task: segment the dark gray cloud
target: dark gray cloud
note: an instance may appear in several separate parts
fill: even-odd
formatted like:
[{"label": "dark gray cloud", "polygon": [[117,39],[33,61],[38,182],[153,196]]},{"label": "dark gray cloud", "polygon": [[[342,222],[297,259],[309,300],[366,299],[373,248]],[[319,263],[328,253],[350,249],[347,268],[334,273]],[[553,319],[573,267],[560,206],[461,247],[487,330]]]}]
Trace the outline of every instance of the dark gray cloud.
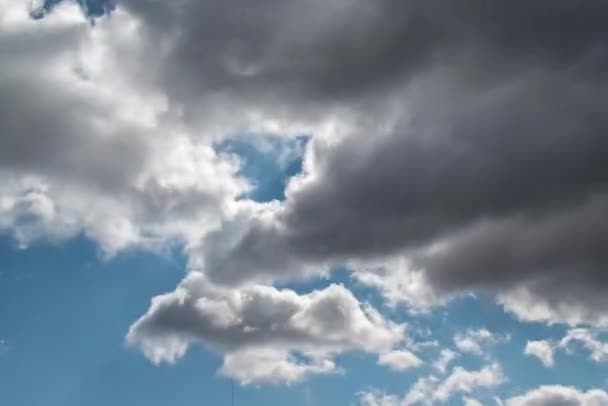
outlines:
[{"label": "dark gray cloud", "polygon": [[41,173],[62,178],[67,181],[85,181],[91,186],[115,189],[124,189],[138,171],[142,169],[149,153],[141,129],[125,127],[116,132],[110,131],[99,131],[92,120],[96,115],[109,114],[102,106],[96,106],[93,102],[74,97],[46,80],[38,80],[34,77],[26,80],[0,81],[0,116],[3,134],[0,151],[0,168],[18,170],[31,173]]},{"label": "dark gray cloud", "polygon": [[159,11],[136,0],[124,3],[150,21],[156,21],[151,34],[178,33],[173,52],[175,63],[166,66],[166,77],[180,77],[171,83],[173,95],[192,99],[190,92],[205,92],[250,101],[254,99],[264,108],[305,114],[339,104],[355,110],[359,117],[348,134],[327,148],[313,138],[307,154],[316,156],[305,175],[291,183],[285,204],[268,219],[253,214],[249,220],[208,237],[203,261],[206,271],[214,281],[235,281],[258,276],[299,275],[311,264],[405,254],[426,270],[429,281],[440,290],[487,288],[495,291],[545,283],[576,293],[579,302],[588,300],[584,292],[605,286],[606,258],[602,248],[606,242],[608,163],[606,64],[608,60],[608,2],[592,0],[576,3],[570,1],[492,2],[472,0],[457,3],[444,1],[366,2],[354,1],[260,2],[254,9],[238,3],[185,2],[161,6],[178,22],[158,22]]},{"label": "dark gray cloud", "polygon": [[[281,99],[298,100],[300,109],[308,102],[330,103],[380,87],[388,87],[426,60],[435,47],[427,45],[446,33],[410,12],[412,6],[406,2],[387,7],[387,2],[372,3],[359,0],[318,1],[287,1],[263,0],[252,6],[247,0],[227,3],[212,1],[181,1],[164,4],[135,0],[128,0],[122,3],[149,22],[150,36],[173,39],[169,60],[162,74],[169,91],[174,95],[200,101],[202,91],[214,96],[245,98],[249,102],[267,103],[279,110]],[[387,12],[391,18],[387,24]]]},{"label": "dark gray cloud", "polygon": [[[561,78],[542,83],[547,78],[525,78],[522,82],[506,83],[506,88],[494,88],[471,94],[466,88],[455,94],[441,93],[427,102],[410,110],[414,117],[410,122],[400,123],[386,134],[354,142],[349,139],[332,151],[318,181],[292,194],[293,203],[284,221],[299,232],[297,245],[311,251],[326,249],[333,253],[392,250],[401,246],[415,246],[476,220],[529,212],[541,216],[547,211],[579,204],[592,195],[604,192],[608,174],[603,168],[608,154],[608,141],[603,132],[608,123],[597,103],[604,98],[602,90],[597,91],[588,85],[576,90],[562,88],[557,96],[554,86],[560,86]],[[328,218],[318,223],[313,218],[321,213]],[[350,214],[355,221],[345,221]]]},{"label": "dark gray cloud", "polygon": [[[300,187],[297,180],[292,186],[285,209],[276,216],[278,224],[254,219],[248,226],[252,228],[239,238],[235,248],[222,259],[221,265],[240,263],[236,268],[274,268],[281,272],[293,267],[293,259],[330,261],[389,254],[404,250],[413,254],[437,242],[449,244],[441,253],[415,255],[439,286],[463,287],[503,282],[509,279],[517,281],[533,272],[559,267],[562,274],[582,265],[581,260],[599,276],[603,273],[605,262],[602,245],[606,241],[606,209],[605,196],[608,173],[604,168],[608,152],[607,123],[600,108],[606,93],[602,85],[594,85],[576,77],[533,74],[515,77],[490,88],[460,88],[444,91],[450,84],[440,75],[432,75],[411,93],[416,98],[407,108],[413,119],[400,121],[384,134],[366,137],[365,130],[347,137],[337,146],[327,151],[312,180]],[[219,250],[209,253],[209,261],[216,260]],[[487,271],[489,267],[504,275],[497,277]],[[220,275],[230,273],[225,267],[217,268]],[[417,94],[430,89],[435,95]],[[265,255],[275,246],[276,255]]]},{"label": "dark gray cloud", "polygon": [[431,279],[446,287],[459,286],[501,286],[517,283],[523,279],[529,279],[536,282],[554,283],[559,280],[569,291],[577,290],[579,286],[589,284],[590,289],[602,290],[608,280],[605,271],[608,265],[608,255],[605,249],[605,244],[608,239],[608,206],[606,196],[593,200],[583,207],[542,215],[542,219],[530,219],[522,216],[500,222],[480,224],[456,237],[443,249],[424,256],[420,262],[427,270]]},{"label": "dark gray cloud", "polygon": [[[456,3],[442,0],[376,1],[349,0],[259,1],[254,6],[243,0],[228,3],[213,1],[180,1],[165,3],[140,0],[125,0],[119,3],[146,20],[150,35],[171,44],[164,72],[165,84],[175,94],[201,100],[201,91],[230,97],[236,95],[263,102],[273,98],[327,103],[382,95],[409,78],[413,73],[425,70],[441,56],[449,58],[445,63],[468,55],[478,59],[480,63],[492,65],[492,77],[513,66],[540,63],[567,67],[576,59],[587,57],[604,59],[604,46],[608,33],[604,23],[608,13],[605,1],[587,0],[576,3],[567,0],[526,2],[520,1],[511,2],[468,0]],[[485,69],[485,65],[478,65],[477,74]],[[593,71],[602,72],[597,65]]]}]

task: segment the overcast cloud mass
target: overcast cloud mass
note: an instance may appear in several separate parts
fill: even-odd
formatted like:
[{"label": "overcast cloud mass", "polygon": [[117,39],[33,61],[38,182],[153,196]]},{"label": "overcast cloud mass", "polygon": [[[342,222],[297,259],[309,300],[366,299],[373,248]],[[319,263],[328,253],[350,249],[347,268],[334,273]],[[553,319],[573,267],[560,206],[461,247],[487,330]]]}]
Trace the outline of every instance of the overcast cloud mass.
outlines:
[{"label": "overcast cloud mass", "polygon": [[[461,395],[472,406],[477,388],[495,388],[508,381],[499,364],[484,352],[510,338],[484,329],[464,331],[454,337],[454,350],[479,356],[488,363],[475,371],[455,365],[459,355],[446,347],[438,360],[420,358],[406,323],[393,321],[383,308],[415,315],[429,311],[471,292],[490,298],[521,321],[569,325],[570,330],[560,343],[535,338],[522,351],[553,368],[555,355],[579,343],[594,361],[604,360],[608,351],[592,329],[608,326],[608,2],[604,0],[400,0],[232,0],[118,0],[107,14],[90,18],[75,1],[49,2],[0,1],[0,229],[24,248],[38,241],[61,242],[82,234],[96,243],[104,259],[134,248],[163,253],[177,247],[187,258],[186,276],[175,290],[152,299],[149,309],[125,331],[128,347],[139,349],[154,363],[177,362],[194,342],[224,356],[219,373],[245,384],[294,384],[312,376],[343,373],[337,357],[356,351],[378,357],[378,364],[402,373],[435,363],[435,373],[421,379],[401,396],[371,389],[360,394],[361,405],[381,406],[440,403]],[[283,151],[302,160],[302,172],[286,180],[285,199],[259,203],[248,197],[256,182],[243,174],[244,158],[217,147],[246,134],[270,137],[299,147]],[[553,385],[503,399],[505,405],[608,405],[606,392]],[[372,306],[339,283],[303,292],[284,286],[328,275],[345,266],[357,284],[380,293],[383,303]],[[304,135],[307,144],[291,144]]]}]

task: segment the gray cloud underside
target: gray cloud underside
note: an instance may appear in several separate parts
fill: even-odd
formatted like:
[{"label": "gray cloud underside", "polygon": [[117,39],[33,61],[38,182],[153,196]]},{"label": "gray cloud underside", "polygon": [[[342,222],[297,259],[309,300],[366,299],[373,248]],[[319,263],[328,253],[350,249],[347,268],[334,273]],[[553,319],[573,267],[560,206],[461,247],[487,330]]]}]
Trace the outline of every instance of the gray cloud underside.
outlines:
[{"label": "gray cloud underside", "polygon": [[498,76],[516,66],[539,63],[562,67],[569,66],[573,60],[593,56],[587,54],[606,41],[605,17],[608,13],[602,0],[586,0],[580,4],[566,1],[509,2],[469,0],[457,4],[442,0],[393,2],[389,0],[371,2],[356,0],[258,1],[254,7],[242,0],[226,4],[212,1],[183,1],[164,3],[141,0],[125,0],[119,3],[144,19],[152,36],[176,39],[164,75],[168,86],[178,94],[200,98],[200,90],[229,94],[237,92],[262,100],[269,94],[312,102],[339,101],[360,97],[367,98],[375,92],[382,92],[426,69],[439,57],[454,59],[470,56],[488,63],[504,65],[502,69],[487,70],[479,64],[475,72],[482,80]]}]

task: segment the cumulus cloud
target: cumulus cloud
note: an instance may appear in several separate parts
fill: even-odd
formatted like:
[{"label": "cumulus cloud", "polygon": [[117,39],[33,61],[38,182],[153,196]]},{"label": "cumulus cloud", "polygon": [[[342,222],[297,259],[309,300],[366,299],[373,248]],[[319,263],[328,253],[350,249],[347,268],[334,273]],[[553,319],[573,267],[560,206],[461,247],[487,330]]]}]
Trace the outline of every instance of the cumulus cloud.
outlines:
[{"label": "cumulus cloud", "polygon": [[498,364],[494,363],[476,371],[468,371],[461,367],[454,368],[451,374],[437,388],[434,394],[434,398],[443,401],[447,400],[453,395],[457,393],[462,393],[469,394],[478,388],[485,388],[498,386],[506,380],[501,368]]},{"label": "cumulus cloud", "polygon": [[410,260],[402,256],[394,256],[368,261],[352,261],[347,265],[352,271],[353,279],[361,285],[377,289],[383,296],[388,305],[392,307],[402,305],[414,312],[424,312],[435,306],[446,303],[445,298],[440,297],[430,284],[425,275],[420,269],[415,269]]},{"label": "cumulus cloud", "polygon": [[499,334],[491,332],[484,328],[475,330],[471,329],[464,332],[458,333],[454,336],[454,344],[459,351],[473,353],[481,356],[486,348],[497,343],[508,340],[508,336],[503,336]]},{"label": "cumulus cloud", "polygon": [[[570,290],[562,292],[558,295],[551,294],[548,283],[541,281],[527,283],[523,286],[499,294],[498,299],[507,311],[511,313],[519,320],[526,322],[544,322],[549,324],[562,323],[572,326],[583,325],[608,326],[608,317],[604,311],[603,297],[587,290],[584,286],[570,285]],[[584,303],[580,299],[583,295],[588,295]]]},{"label": "cumulus cloud", "polygon": [[581,347],[590,353],[590,358],[595,362],[608,362],[608,342],[600,340],[598,332],[585,328],[577,328],[569,330],[559,343],[559,347],[564,349],[569,352],[572,352],[577,345],[583,346]]},{"label": "cumulus cloud", "polygon": [[[585,392],[572,387],[556,385],[544,386],[531,390],[523,395],[513,397],[506,400],[496,399],[496,402],[501,405],[512,406],[552,406],[561,405],[584,406],[601,406],[608,405],[608,393],[600,389],[593,389]],[[393,395],[389,395],[376,392],[364,392],[359,394],[361,406],[403,406],[408,404]],[[463,397],[463,404],[466,406],[477,406],[483,404],[477,400],[469,397]]]},{"label": "cumulus cloud", "polygon": [[[174,362],[183,356],[191,343],[199,342],[216,350],[226,353],[221,371],[245,384],[254,383],[291,383],[312,374],[336,372],[333,356],[348,351],[362,351],[380,354],[383,361],[397,368],[405,367],[405,352],[391,352],[404,338],[404,326],[387,320],[371,307],[361,303],[342,285],[332,285],[324,289],[300,295],[291,290],[253,284],[235,290],[210,284],[201,273],[191,272],[174,292],[156,297],[147,313],[132,325],[127,338],[129,343],[142,349],[153,362]],[[411,364],[415,358],[406,360]]]},{"label": "cumulus cloud", "polygon": [[464,397],[463,400],[463,406],[482,406],[482,403],[477,400],[472,398]]},{"label": "cumulus cloud", "polygon": [[578,351],[583,350],[589,353],[589,357],[591,361],[599,363],[608,362],[608,342],[602,340],[600,336],[602,332],[595,329],[585,328],[576,328],[568,330],[562,339],[557,342],[553,342],[548,340],[528,341],[524,350],[525,354],[537,357],[545,367],[552,367],[554,364],[554,355],[556,351],[564,351],[567,353],[572,354]]},{"label": "cumulus cloud", "polygon": [[122,249],[134,246],[156,248],[176,239],[185,243],[198,239],[232,211],[235,199],[249,189],[248,182],[238,177],[239,162],[219,156],[211,144],[197,137],[195,128],[184,125],[174,117],[165,92],[153,84],[152,77],[156,65],[144,52],[149,45],[144,34],[145,29],[141,20],[118,7],[110,17],[101,17],[93,26],[75,2],[63,1],[41,20],[33,20],[24,1],[2,0],[3,17],[0,21],[0,56],[6,63],[1,67],[0,90],[0,130],[5,135],[0,142],[0,228],[11,233],[23,247],[41,238],[64,239],[82,233],[98,243],[103,252],[110,255]]},{"label": "cumulus cloud", "polygon": [[362,391],[357,394],[359,398],[359,402],[360,406],[400,406],[400,400],[397,396],[393,395],[386,394],[378,391]]},{"label": "cumulus cloud", "polygon": [[[480,389],[496,387],[506,381],[505,377],[500,366],[495,363],[473,371],[458,367],[454,368],[450,375],[446,377],[443,381],[433,375],[421,378],[415,382],[406,394],[402,397],[377,391],[365,391],[358,393],[361,406],[400,406],[431,405],[445,402],[457,394],[464,394],[469,395]],[[467,404],[475,405],[474,400],[470,399]]]},{"label": "cumulus cloud", "polygon": [[422,365],[423,363],[421,359],[411,352],[407,350],[395,350],[390,352],[380,355],[378,359],[378,364],[381,365],[386,366],[396,371],[405,371],[411,369],[416,368]]},{"label": "cumulus cloud", "polygon": [[255,384],[289,384],[301,381],[312,375],[326,374],[339,372],[333,361],[325,359],[306,362],[299,361],[287,351],[278,350],[271,348],[254,348],[230,353],[225,356],[220,372],[224,375],[237,380],[244,385]]},{"label": "cumulus cloud", "polygon": [[529,341],[527,342],[524,350],[524,354],[532,356],[537,357],[540,361],[545,367],[554,367],[554,344],[547,340],[537,340],[535,341]]},{"label": "cumulus cloud", "polygon": [[542,386],[523,395],[511,398],[505,401],[505,406],[548,406],[561,405],[584,406],[603,406],[608,405],[608,393],[599,389],[595,389],[584,392],[572,387],[555,385],[553,386]]},{"label": "cumulus cloud", "polygon": [[445,348],[446,349],[442,349],[438,357],[433,364],[433,366],[436,370],[442,374],[446,372],[449,365],[452,361],[458,357],[458,354],[453,351],[449,349]]}]

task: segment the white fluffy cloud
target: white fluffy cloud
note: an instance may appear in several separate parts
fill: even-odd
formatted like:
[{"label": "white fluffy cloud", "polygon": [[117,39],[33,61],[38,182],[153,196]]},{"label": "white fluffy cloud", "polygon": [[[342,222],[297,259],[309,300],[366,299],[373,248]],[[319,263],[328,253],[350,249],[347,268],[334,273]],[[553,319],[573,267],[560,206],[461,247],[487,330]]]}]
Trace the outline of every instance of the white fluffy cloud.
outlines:
[{"label": "white fluffy cloud", "polygon": [[470,395],[481,389],[487,389],[496,387],[507,381],[499,364],[494,363],[477,370],[470,371],[458,366],[443,380],[433,375],[421,378],[415,382],[406,394],[402,397],[371,390],[358,393],[361,406],[420,406],[444,403],[457,394]]},{"label": "white fluffy cloud", "polygon": [[608,362],[608,342],[602,341],[598,338],[598,333],[593,330],[585,328],[578,328],[574,329],[570,329],[560,342],[559,347],[571,352],[577,344],[583,347],[587,351],[588,351],[592,360],[596,362]]},{"label": "white fluffy cloud", "polygon": [[226,355],[220,372],[224,375],[237,380],[243,385],[256,384],[289,384],[301,381],[312,375],[329,374],[339,372],[332,360],[322,359],[310,361],[299,361],[288,351],[278,349],[262,347],[236,351]]},{"label": "white fluffy cloud", "polygon": [[476,371],[470,371],[460,367],[456,367],[452,372],[437,388],[434,394],[434,398],[443,401],[447,400],[453,395],[457,393],[471,394],[475,389],[482,388],[489,388],[497,386],[506,381],[505,377],[500,366],[495,363]]},{"label": "white fluffy cloud", "polygon": [[[190,344],[197,341],[227,354],[221,372],[245,383],[291,383],[312,374],[336,372],[332,357],[346,351],[364,351],[387,356],[404,338],[404,326],[390,322],[369,306],[361,303],[344,287],[335,285],[303,295],[287,289],[280,290],[270,286],[250,285],[235,289],[211,285],[201,273],[191,272],[174,292],[154,298],[150,310],[132,326],[128,335],[129,344],[140,347],[153,362],[173,362],[184,354]],[[393,366],[400,364],[403,368],[404,353],[396,352],[384,360]]]},{"label": "white fluffy cloud", "polygon": [[434,361],[433,366],[436,370],[442,374],[446,372],[449,365],[452,361],[458,357],[458,353],[446,348],[441,350],[438,358]]},{"label": "white fluffy cloud", "polygon": [[524,354],[537,357],[540,361],[545,367],[552,367],[554,364],[554,344],[547,340],[535,340],[527,342],[524,350]]},{"label": "white fluffy cloud", "polygon": [[412,311],[425,311],[432,307],[445,303],[445,299],[438,295],[426,279],[425,274],[419,269],[415,269],[407,258],[402,256],[392,256],[373,261],[352,261],[349,265],[353,271],[353,278],[359,283],[379,290],[389,305],[393,307],[401,304],[407,307]]},{"label": "white fluffy cloud", "polygon": [[466,397],[464,398],[463,399],[463,406],[483,406],[482,403],[475,399]]},{"label": "white fluffy cloud", "polygon": [[0,145],[0,229],[10,232],[23,247],[37,239],[64,239],[82,233],[98,243],[104,254],[111,255],[127,247],[158,248],[176,240],[186,245],[199,239],[235,210],[235,199],[249,189],[248,183],[237,176],[239,165],[234,160],[218,155],[209,140],[200,134],[201,129],[185,125],[179,120],[164,91],[153,84],[158,61],[144,51],[150,47],[142,21],[120,8],[92,24],[74,1],[61,2],[41,20],[32,20],[26,1],[2,0],[3,16],[0,20],[0,58],[5,62],[0,69],[0,111],[2,139]]},{"label": "white fluffy cloud", "polygon": [[597,389],[584,392],[572,387],[555,385],[553,386],[542,386],[523,395],[511,398],[505,401],[505,406],[554,406],[558,405],[581,406],[604,406],[608,405],[608,393],[602,390]]},{"label": "white fluffy cloud", "polygon": [[608,316],[603,310],[604,306],[599,298],[592,297],[588,299],[593,302],[594,306],[585,306],[578,302],[576,296],[578,291],[567,292],[558,297],[546,297],[533,291],[535,286],[522,286],[497,295],[499,302],[520,321],[529,322],[542,322],[550,324],[566,324],[573,327],[580,325],[608,326]]},{"label": "white fluffy cloud", "polygon": [[[522,395],[516,396],[503,401],[495,397],[496,404],[510,406],[555,406],[559,405],[578,406],[604,406],[608,405],[608,393],[600,389],[594,389],[586,391],[581,391],[573,387],[557,385],[552,385],[548,386],[542,386],[532,390]],[[360,406],[403,406],[415,404],[434,404],[432,400],[427,400],[426,403],[422,401],[418,403],[409,403],[404,399],[400,399],[393,395],[389,395],[378,392],[368,391],[359,394]],[[464,406],[480,406],[482,403],[475,399],[468,397],[464,397],[463,402]]]},{"label": "white fluffy cloud", "polygon": [[545,367],[552,367],[554,364],[554,355],[556,351],[564,351],[571,354],[582,349],[589,353],[589,358],[593,361],[599,363],[608,362],[608,342],[604,341],[600,338],[600,333],[597,329],[583,328],[575,328],[567,331],[566,335],[558,342],[546,340],[528,341],[524,350],[525,354],[537,357]]},{"label": "white fluffy cloud", "polygon": [[490,346],[508,339],[508,337],[493,333],[484,328],[475,330],[471,329],[464,332],[456,334],[454,338],[454,344],[459,351],[473,353],[478,355],[482,355],[485,349]]},{"label": "white fluffy cloud", "polygon": [[411,369],[416,368],[422,365],[423,363],[421,359],[411,352],[407,350],[396,350],[386,353],[380,355],[378,359],[378,364],[381,365],[386,366],[396,371],[405,371]]}]

